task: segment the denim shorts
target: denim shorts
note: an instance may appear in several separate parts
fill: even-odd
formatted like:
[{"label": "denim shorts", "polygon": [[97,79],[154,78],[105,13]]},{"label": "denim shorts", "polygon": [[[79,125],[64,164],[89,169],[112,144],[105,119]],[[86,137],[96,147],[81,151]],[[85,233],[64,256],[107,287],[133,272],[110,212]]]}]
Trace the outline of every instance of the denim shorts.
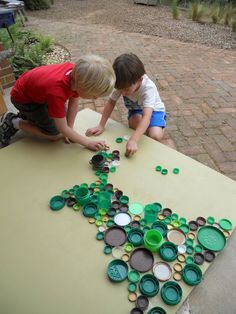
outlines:
[{"label": "denim shorts", "polygon": [[[162,111],[153,111],[152,114],[150,121],[149,128],[152,127],[160,127],[165,128],[166,126],[166,113]],[[128,118],[129,120],[132,115],[143,115],[143,110],[141,109],[137,109],[133,110],[129,110],[128,114]]]},{"label": "denim shorts", "polygon": [[26,104],[22,104],[15,102],[11,97],[11,101],[15,107],[19,110],[20,116],[23,120],[26,120],[30,122],[34,125],[38,127],[42,132],[48,135],[57,135],[60,133],[57,129],[54,121],[48,114],[48,108],[47,104],[40,104],[34,103]]}]

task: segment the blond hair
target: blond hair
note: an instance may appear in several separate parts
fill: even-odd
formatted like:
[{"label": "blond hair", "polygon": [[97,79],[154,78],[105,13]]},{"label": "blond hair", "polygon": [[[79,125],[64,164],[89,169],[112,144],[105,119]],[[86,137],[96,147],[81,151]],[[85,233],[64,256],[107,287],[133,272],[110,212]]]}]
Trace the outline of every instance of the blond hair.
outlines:
[{"label": "blond hair", "polygon": [[94,97],[98,97],[105,96],[110,94],[114,86],[115,82],[115,74],[112,66],[109,61],[99,56],[95,55],[84,55],[76,62],[72,72],[72,85],[76,90],[86,92],[89,96]]}]

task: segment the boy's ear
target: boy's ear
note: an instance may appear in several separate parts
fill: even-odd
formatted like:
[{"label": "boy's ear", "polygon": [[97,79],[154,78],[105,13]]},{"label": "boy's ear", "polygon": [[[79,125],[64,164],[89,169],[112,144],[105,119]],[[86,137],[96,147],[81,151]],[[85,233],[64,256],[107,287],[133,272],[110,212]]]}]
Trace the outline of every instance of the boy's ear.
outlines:
[{"label": "boy's ear", "polygon": [[142,82],[142,81],[144,77],[145,76],[141,76],[139,80],[137,81],[141,82]]}]

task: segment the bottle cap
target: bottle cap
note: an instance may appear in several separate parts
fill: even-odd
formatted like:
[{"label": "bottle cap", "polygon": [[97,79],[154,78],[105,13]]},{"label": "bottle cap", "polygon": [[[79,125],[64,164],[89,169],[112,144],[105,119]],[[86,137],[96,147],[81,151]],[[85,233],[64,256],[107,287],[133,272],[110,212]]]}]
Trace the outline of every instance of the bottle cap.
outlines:
[{"label": "bottle cap", "polygon": [[129,259],[129,263],[131,267],[139,272],[146,272],[153,268],[154,259],[153,254],[148,250],[144,248],[136,248],[131,254]]},{"label": "bottle cap", "polygon": [[228,231],[232,230],[232,226],[233,228],[231,221],[227,219],[224,218],[220,220],[219,223],[220,226],[223,230]]},{"label": "bottle cap", "polygon": [[149,274],[145,274],[141,279],[139,285],[140,292],[148,297],[152,297],[156,295],[159,291],[159,282],[154,275]]},{"label": "bottle cap", "polygon": [[147,297],[143,295],[139,295],[136,301],[136,307],[144,311],[148,308],[149,302],[148,298]]},{"label": "bottle cap", "polygon": [[165,208],[162,210],[162,214],[166,217],[167,216],[171,216],[172,212],[173,211],[169,208]]},{"label": "bottle cap", "polygon": [[97,212],[98,212],[98,208],[96,204],[91,202],[89,204],[88,202],[85,206],[84,204],[83,211],[83,215],[86,217],[94,217]]},{"label": "bottle cap", "polygon": [[130,223],[132,219],[130,215],[128,213],[124,212],[119,212],[121,213],[117,213],[114,217],[114,223],[115,221],[116,225],[121,226],[125,226],[129,224],[130,224]]},{"label": "bottle cap", "polygon": [[131,282],[128,284],[128,291],[131,292],[135,292],[137,289],[137,285],[135,283]]},{"label": "bottle cap", "polygon": [[197,222],[192,220],[191,222],[190,220],[188,224],[191,231],[196,231],[197,230],[199,225],[198,224]]},{"label": "bottle cap", "polygon": [[168,231],[167,236],[168,241],[169,241],[177,245],[181,245],[185,243],[186,237],[185,233],[182,230],[178,229],[173,229]]},{"label": "bottle cap", "polygon": [[202,272],[200,268],[196,265],[193,263],[194,264],[189,264],[184,267],[182,273],[182,277],[185,283],[192,286],[200,283],[202,279]]},{"label": "bottle cap", "polygon": [[166,223],[163,221],[157,221],[152,224],[152,229],[158,230],[162,235],[164,238],[166,235],[168,230],[167,227]]},{"label": "bottle cap", "polygon": [[61,209],[65,206],[65,199],[61,196],[57,195],[57,196],[52,197],[50,201],[50,207],[53,211],[57,211]]},{"label": "bottle cap", "polygon": [[134,246],[138,246],[142,245],[143,241],[144,232],[140,229],[136,228],[132,229],[131,229],[128,234],[128,238],[129,242],[133,244]]},{"label": "bottle cap", "polygon": [[107,273],[110,280],[114,282],[120,282],[126,279],[128,274],[128,266],[123,260],[117,259],[112,261],[108,264],[107,271]]},{"label": "bottle cap", "polygon": [[134,215],[141,215],[139,214],[143,213],[143,205],[139,203],[133,203],[129,205],[129,212]]},{"label": "bottle cap", "polygon": [[164,242],[161,246],[159,252],[159,253],[161,257],[164,261],[172,261],[176,259],[177,257],[178,252],[177,247],[174,243],[170,242]]},{"label": "bottle cap", "polygon": [[205,225],[206,223],[206,219],[203,217],[199,216],[196,220],[197,224],[201,227]]},{"label": "bottle cap", "polygon": [[182,289],[180,286],[180,285],[173,281],[168,281],[162,286],[161,291],[161,296],[164,302],[169,305],[175,305],[179,303],[181,301],[182,297]]},{"label": "bottle cap", "polygon": [[122,257],[124,253],[124,251],[123,247],[119,246],[115,246],[117,247],[113,247],[112,250],[112,256],[117,259],[123,258]]},{"label": "bottle cap", "polygon": [[167,314],[165,310],[163,308],[159,307],[155,307],[151,309],[150,309],[147,314]]},{"label": "bottle cap", "polygon": [[204,252],[204,257],[206,262],[211,263],[215,258],[215,253],[212,251],[208,250]]},{"label": "bottle cap", "polygon": [[103,253],[107,255],[112,253],[112,247],[108,245],[107,244],[104,248],[103,252],[105,252]]},{"label": "bottle cap", "polygon": [[154,263],[153,269],[153,273],[156,278],[160,281],[165,281],[169,280],[172,274],[172,270],[169,264],[168,264],[164,262],[159,262],[155,264]]},{"label": "bottle cap", "polygon": [[116,226],[115,226],[106,230],[104,235],[104,239],[105,243],[109,245],[114,247],[121,246],[126,242],[127,238],[127,236],[125,231],[123,228]]},{"label": "bottle cap", "polygon": [[131,292],[128,294],[128,298],[130,302],[135,302],[137,298],[137,294],[135,292]]},{"label": "bottle cap", "polygon": [[130,272],[129,270],[128,277],[129,281],[135,283],[137,283],[139,281],[140,277],[140,273],[138,271],[132,270]]},{"label": "bottle cap", "polygon": [[197,265],[202,265],[203,264],[205,259],[203,254],[201,253],[195,253],[193,257],[194,261]]}]

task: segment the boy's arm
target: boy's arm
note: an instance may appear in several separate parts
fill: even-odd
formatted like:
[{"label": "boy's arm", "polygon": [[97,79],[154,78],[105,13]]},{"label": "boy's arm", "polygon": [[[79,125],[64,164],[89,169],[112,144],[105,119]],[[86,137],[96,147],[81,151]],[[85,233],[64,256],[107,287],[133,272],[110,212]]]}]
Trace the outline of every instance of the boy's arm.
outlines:
[{"label": "boy's arm", "polygon": [[126,148],[126,155],[129,156],[133,155],[138,149],[138,145],[137,145],[140,138],[146,131],[149,125],[153,110],[152,108],[144,108],[143,111],[143,115],[141,120],[136,129],[132,135],[127,143]]},{"label": "boy's arm", "polygon": [[67,119],[65,118],[54,118],[55,124],[59,132],[63,134],[66,138],[68,138],[75,143],[77,143],[84,146],[89,149],[94,150],[100,150],[106,148],[107,146],[105,142],[101,140],[99,141],[92,141],[81,135],[72,129],[67,123]]},{"label": "boy's arm", "polygon": [[84,133],[88,136],[94,135],[98,135],[102,133],[106,124],[106,123],[112,112],[116,104],[116,101],[115,101],[110,98],[109,99],[104,108],[104,110],[100,121],[98,125],[98,126],[91,128],[87,129],[86,133]]},{"label": "boy's arm", "polygon": [[73,98],[73,97],[69,99],[67,114],[67,122],[69,127],[73,128],[75,120],[78,110],[78,105],[79,99],[77,98]]}]

